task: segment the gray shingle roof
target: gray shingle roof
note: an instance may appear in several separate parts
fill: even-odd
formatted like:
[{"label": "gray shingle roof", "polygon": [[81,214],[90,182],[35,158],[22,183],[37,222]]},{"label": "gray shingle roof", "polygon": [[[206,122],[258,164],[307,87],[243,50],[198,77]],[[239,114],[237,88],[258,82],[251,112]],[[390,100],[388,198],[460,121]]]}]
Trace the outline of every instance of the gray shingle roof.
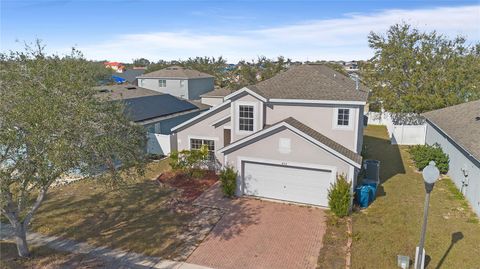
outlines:
[{"label": "gray shingle roof", "polygon": [[363,101],[366,101],[368,96],[368,89],[360,83],[359,90],[356,90],[355,81],[348,77],[324,65],[316,64],[306,64],[295,66],[271,78],[251,86],[246,87],[267,98],[278,99],[294,99],[317,100]]},{"label": "gray shingle roof", "polygon": [[204,78],[211,78],[215,77],[213,76],[212,75],[195,70],[186,68],[179,66],[171,66],[166,68],[148,73],[139,76],[139,78],[181,78],[185,79]]},{"label": "gray shingle roof", "polygon": [[466,150],[478,160],[480,160],[480,100],[473,101],[428,112],[422,114],[429,121],[435,125],[452,138],[455,142]]},{"label": "gray shingle roof", "polygon": [[165,93],[158,92],[137,86],[129,84],[122,84],[120,85],[113,85],[99,86],[95,88],[100,92],[96,95],[103,98],[108,98],[112,100],[117,100],[134,98],[146,96],[161,95]]},{"label": "gray shingle roof", "polygon": [[114,73],[113,76],[115,76],[123,78],[129,83],[134,83],[137,77],[145,73],[145,70],[141,69],[128,69],[121,73]]},{"label": "gray shingle roof", "polygon": [[224,97],[231,93],[232,93],[232,91],[228,89],[224,88],[218,88],[214,90],[201,95],[201,97]]},{"label": "gray shingle roof", "polygon": [[290,117],[282,121],[303,132],[318,141],[348,158],[358,164],[362,164],[362,156],[359,154],[352,151],[340,144],[334,141],[315,130],[311,128],[292,117]]},{"label": "gray shingle roof", "polygon": [[128,99],[124,100],[126,107],[126,111],[133,121],[137,122],[165,116],[187,111],[190,111],[198,109],[195,105],[185,100],[180,99],[168,94],[161,94],[163,95],[146,96]]}]

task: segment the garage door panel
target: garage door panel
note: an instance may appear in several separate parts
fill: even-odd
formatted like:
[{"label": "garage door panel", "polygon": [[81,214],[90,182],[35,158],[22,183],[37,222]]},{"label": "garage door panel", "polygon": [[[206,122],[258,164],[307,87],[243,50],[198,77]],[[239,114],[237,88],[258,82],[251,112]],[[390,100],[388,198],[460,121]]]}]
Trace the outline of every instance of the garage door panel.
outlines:
[{"label": "garage door panel", "polygon": [[249,162],[244,162],[244,180],[245,194],[250,195],[275,199],[325,206],[329,205],[327,196],[328,189],[332,180],[331,171],[322,170],[298,167],[282,166],[268,164]]}]

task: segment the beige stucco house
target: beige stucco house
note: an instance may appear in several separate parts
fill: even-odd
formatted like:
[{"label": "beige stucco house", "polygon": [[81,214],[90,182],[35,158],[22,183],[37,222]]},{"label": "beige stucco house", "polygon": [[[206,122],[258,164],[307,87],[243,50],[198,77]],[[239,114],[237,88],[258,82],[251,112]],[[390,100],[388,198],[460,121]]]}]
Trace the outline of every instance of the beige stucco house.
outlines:
[{"label": "beige stucco house", "polygon": [[203,113],[173,128],[177,143],[178,150],[189,149],[196,149],[205,143],[209,147],[212,159],[218,167],[231,166],[238,172],[237,194],[328,207],[328,188],[336,179],[338,174],[344,174],[355,186],[356,178],[362,163],[361,152],[363,140],[363,110],[368,95],[367,89],[362,86],[357,90],[353,80],[323,65],[302,65],[293,67],[286,71],[253,86],[247,86],[224,97],[222,102]]}]

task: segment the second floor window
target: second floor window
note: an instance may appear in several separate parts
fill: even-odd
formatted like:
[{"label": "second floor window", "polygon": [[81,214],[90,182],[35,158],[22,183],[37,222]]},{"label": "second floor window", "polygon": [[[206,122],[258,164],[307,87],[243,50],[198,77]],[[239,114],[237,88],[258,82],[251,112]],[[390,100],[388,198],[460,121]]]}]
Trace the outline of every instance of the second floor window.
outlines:
[{"label": "second floor window", "polygon": [[337,124],[339,126],[349,126],[349,122],[350,112],[349,114],[350,110],[348,109],[338,109]]},{"label": "second floor window", "polygon": [[240,105],[239,108],[239,123],[238,121],[240,131],[253,131],[254,129],[254,107],[249,105]]},{"label": "second floor window", "polygon": [[162,79],[163,80],[158,80],[159,87],[166,87],[166,80]]}]

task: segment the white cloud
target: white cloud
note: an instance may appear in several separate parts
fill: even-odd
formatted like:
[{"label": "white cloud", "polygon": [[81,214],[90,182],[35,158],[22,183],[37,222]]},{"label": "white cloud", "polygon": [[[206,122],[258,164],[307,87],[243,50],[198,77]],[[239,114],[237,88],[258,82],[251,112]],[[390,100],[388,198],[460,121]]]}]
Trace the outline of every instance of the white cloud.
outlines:
[{"label": "white cloud", "polygon": [[428,9],[406,10],[388,10],[365,14],[346,14],[341,18],[309,21],[296,24],[263,29],[252,29],[248,31],[232,32],[228,34],[220,34],[208,32],[196,32],[188,29],[178,32],[133,33],[120,35],[103,43],[79,47],[88,58],[117,60],[128,62],[135,58],[144,57],[154,60],[163,59],[183,59],[196,56],[217,56],[222,55],[232,62],[242,59],[253,59],[260,55],[271,57],[282,55],[296,60],[337,59],[365,59],[372,56],[372,51],[368,48],[367,37],[370,31],[383,32],[391,25],[403,21],[409,23],[422,30],[433,30],[451,37],[458,35],[466,36],[470,41],[476,42],[480,41],[480,5],[456,7],[443,7]]}]

